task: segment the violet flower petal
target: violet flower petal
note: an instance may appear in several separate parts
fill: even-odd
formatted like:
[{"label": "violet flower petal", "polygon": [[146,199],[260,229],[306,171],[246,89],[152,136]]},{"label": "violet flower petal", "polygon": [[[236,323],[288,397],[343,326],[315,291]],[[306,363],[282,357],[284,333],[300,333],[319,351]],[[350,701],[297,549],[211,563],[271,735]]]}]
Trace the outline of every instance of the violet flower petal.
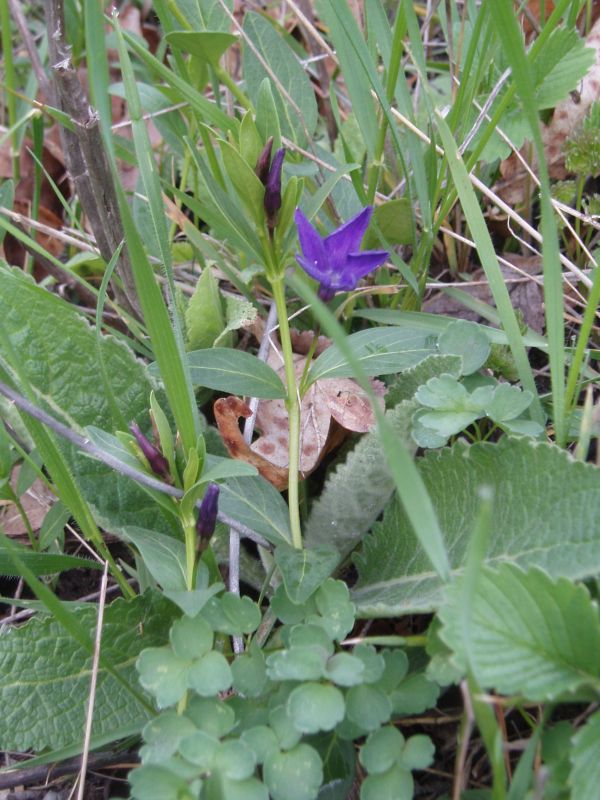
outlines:
[{"label": "violet flower petal", "polygon": [[372,206],[367,206],[357,215],[325,238],[323,243],[329,262],[332,266],[333,272],[343,268],[344,263],[348,255],[359,251],[361,242],[367,230],[373,211]]},{"label": "violet flower petal", "polygon": [[213,534],[215,529],[217,519],[218,507],[218,501],[220,490],[219,484],[214,483],[209,483],[200,505],[196,526],[196,532],[200,540],[200,544],[206,544]]},{"label": "violet flower petal", "polygon": [[276,216],[281,206],[282,201],[281,192],[281,178],[283,161],[285,156],[285,148],[281,148],[276,153],[271,164],[267,179],[265,186],[264,205],[269,223],[274,225]]},{"label": "violet flower petal", "polygon": [[159,476],[165,478],[169,477],[169,465],[168,461],[155,445],[150,442],[145,436],[137,423],[133,422],[128,426],[142,452],[154,473]]},{"label": "violet flower petal", "polygon": [[[318,271],[322,274],[326,274],[327,259],[323,241],[319,234],[309,221],[302,211],[298,208],[295,213],[295,220],[298,231],[299,239],[304,261],[312,263],[314,271]],[[321,278],[311,275],[318,280]]]}]

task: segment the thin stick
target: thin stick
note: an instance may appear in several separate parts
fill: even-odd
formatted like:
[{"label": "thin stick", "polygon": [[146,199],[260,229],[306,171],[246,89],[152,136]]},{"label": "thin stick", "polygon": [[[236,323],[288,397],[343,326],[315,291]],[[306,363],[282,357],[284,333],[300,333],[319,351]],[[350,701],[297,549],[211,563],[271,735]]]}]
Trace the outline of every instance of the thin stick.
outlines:
[{"label": "thin stick", "polygon": [[84,800],[85,782],[90,746],[97,681],[101,643],[104,610],[105,606],[108,572],[108,562],[105,562],[101,581],[93,659],[86,722],[81,768],[78,779],[79,780],[77,800]]}]

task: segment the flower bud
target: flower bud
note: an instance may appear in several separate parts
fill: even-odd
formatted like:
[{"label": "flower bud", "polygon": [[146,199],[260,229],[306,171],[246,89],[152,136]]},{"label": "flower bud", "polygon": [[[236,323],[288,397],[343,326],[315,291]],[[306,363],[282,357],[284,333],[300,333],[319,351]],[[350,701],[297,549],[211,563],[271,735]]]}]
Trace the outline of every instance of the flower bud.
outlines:
[{"label": "flower bud", "polygon": [[199,549],[203,549],[206,545],[213,534],[216,526],[220,488],[218,484],[214,483],[210,483],[207,488],[200,505],[196,526],[196,530],[198,538],[198,545]]},{"label": "flower bud", "polygon": [[277,213],[281,207],[282,200],[281,193],[281,182],[282,166],[285,155],[285,148],[280,148],[274,156],[269,172],[265,187],[264,206],[267,216],[267,223],[270,230],[274,228],[276,224]]},{"label": "flower bud", "polygon": [[259,157],[256,165],[255,172],[262,184],[266,186],[269,174],[273,141],[273,137],[270,137],[264,147]]},{"label": "flower bud", "polygon": [[165,478],[169,478],[169,465],[168,461],[158,449],[143,434],[137,423],[132,422],[129,427],[131,432],[154,473],[161,477]]}]

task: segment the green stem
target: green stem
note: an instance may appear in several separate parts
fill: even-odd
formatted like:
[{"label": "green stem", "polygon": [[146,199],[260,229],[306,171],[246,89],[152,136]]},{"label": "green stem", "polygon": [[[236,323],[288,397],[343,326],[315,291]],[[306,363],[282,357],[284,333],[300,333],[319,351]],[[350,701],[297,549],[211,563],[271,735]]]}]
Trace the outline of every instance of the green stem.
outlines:
[{"label": "green stem", "polygon": [[233,80],[225,69],[219,66],[214,66],[215,73],[221,83],[226,86],[244,109],[249,110],[254,110],[252,104],[247,96]]},{"label": "green stem", "polygon": [[302,549],[302,540],[299,510],[299,468],[300,406],[293,359],[293,354],[287,313],[283,275],[277,275],[272,278],[273,295],[278,314],[280,338],[284,362],[287,393],[286,405],[288,413],[289,425],[289,457],[288,498],[292,543],[295,548]]},{"label": "green stem", "polygon": [[186,556],[186,586],[188,591],[192,591],[194,587],[194,579],[196,560],[196,536],[195,525],[193,524],[185,524],[184,529]]},{"label": "green stem", "polygon": [[588,299],[574,354],[572,358],[569,370],[565,395],[565,407],[568,413],[573,410],[576,399],[576,393],[586,349],[600,300],[600,267],[596,267],[593,274],[593,283],[588,295]]}]

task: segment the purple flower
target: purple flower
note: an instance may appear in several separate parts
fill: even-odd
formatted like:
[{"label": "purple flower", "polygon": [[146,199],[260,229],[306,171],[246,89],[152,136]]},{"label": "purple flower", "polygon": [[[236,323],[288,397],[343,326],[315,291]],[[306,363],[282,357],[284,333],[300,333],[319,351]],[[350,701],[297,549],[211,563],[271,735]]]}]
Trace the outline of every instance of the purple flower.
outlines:
[{"label": "purple flower", "polygon": [[161,477],[165,478],[169,478],[169,465],[168,461],[160,451],[145,436],[137,424],[133,421],[129,426],[131,432],[135,438],[137,443],[148,462],[153,472]]},{"label": "purple flower", "polygon": [[302,254],[296,256],[298,263],[310,276],[319,282],[318,296],[324,301],[330,300],[337,291],[348,291],[355,288],[361,278],[384,263],[390,253],[386,251],[359,251],[360,245],[368,227],[374,208],[368,205],[357,215],[323,239],[298,207],[295,213],[295,221],[297,226]]},{"label": "purple flower", "polygon": [[277,214],[281,206],[282,199],[281,194],[281,178],[283,161],[285,156],[285,148],[278,149],[271,162],[271,156],[274,137],[270,137],[260,155],[256,167],[256,173],[265,188],[264,199],[263,203],[267,218],[267,223],[271,236],[277,222]]},{"label": "purple flower", "polygon": [[199,540],[199,545],[201,549],[205,546],[213,534],[216,526],[220,488],[216,483],[209,483],[204,496],[200,505],[196,526],[196,530]]}]

